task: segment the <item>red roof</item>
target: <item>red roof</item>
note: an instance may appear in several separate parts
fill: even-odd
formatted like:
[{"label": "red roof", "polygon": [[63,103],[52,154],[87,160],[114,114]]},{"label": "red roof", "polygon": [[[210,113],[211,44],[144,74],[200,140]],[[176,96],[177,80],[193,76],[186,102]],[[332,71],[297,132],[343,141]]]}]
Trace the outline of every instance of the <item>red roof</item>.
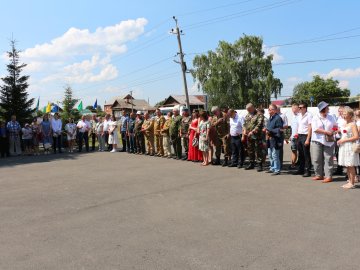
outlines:
[{"label": "red roof", "polygon": [[285,104],[285,100],[275,100],[271,102],[273,104],[277,106],[281,106]]}]

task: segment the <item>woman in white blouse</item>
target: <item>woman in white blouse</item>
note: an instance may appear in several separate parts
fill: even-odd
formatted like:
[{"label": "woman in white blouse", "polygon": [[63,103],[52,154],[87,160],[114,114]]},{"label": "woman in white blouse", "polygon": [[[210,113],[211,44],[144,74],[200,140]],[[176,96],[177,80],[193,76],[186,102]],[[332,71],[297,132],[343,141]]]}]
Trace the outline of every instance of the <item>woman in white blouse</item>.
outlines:
[{"label": "woman in white blouse", "polygon": [[323,183],[327,183],[332,181],[332,176],[333,162],[335,142],[334,135],[337,131],[337,125],[336,121],[329,113],[329,106],[330,105],[323,101],[318,104],[319,114],[312,118],[311,127],[312,131],[311,142],[311,154],[314,167],[315,175],[314,180],[322,180]]},{"label": "woman in white blouse", "polygon": [[342,116],[344,120],[343,126],[339,127],[339,133],[341,134],[341,138],[336,142],[339,146],[338,165],[348,168],[347,169],[348,180],[349,179],[348,183],[342,186],[342,187],[347,189],[351,189],[355,188],[355,180],[356,172],[355,168],[360,165],[359,154],[353,151],[353,145],[358,141],[359,137],[358,130],[356,124],[354,120],[354,113],[352,109],[346,106],[343,110]]},{"label": "woman in white blouse", "polygon": [[109,125],[109,135],[108,144],[111,144],[112,146],[112,150],[109,152],[113,153],[117,151],[117,145],[119,144],[119,140],[117,126],[117,122],[115,116],[113,116],[112,115],[111,120],[108,125]]}]

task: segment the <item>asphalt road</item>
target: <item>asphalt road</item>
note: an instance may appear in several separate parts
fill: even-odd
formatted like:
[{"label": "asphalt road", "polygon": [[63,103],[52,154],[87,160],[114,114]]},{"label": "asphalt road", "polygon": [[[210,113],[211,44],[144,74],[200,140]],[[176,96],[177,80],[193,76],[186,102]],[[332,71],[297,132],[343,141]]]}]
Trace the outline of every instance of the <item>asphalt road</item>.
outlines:
[{"label": "asphalt road", "polygon": [[0,270],[49,269],[53,270],[80,269],[257,269],[342,269],[360,269],[360,189],[342,190],[342,181],[325,184],[293,175],[270,176],[264,173],[211,166],[206,168],[194,163],[118,153],[91,153],[83,154],[12,158],[0,161]]}]

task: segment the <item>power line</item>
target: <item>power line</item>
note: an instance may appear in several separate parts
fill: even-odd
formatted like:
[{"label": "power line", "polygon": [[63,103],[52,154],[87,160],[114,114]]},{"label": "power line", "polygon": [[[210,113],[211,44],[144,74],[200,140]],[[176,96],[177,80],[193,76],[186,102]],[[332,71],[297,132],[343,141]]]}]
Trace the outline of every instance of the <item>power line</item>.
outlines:
[{"label": "power line", "polygon": [[232,3],[227,4],[214,7],[210,8],[193,11],[177,15],[179,16],[177,17],[183,17],[192,15],[200,13],[204,13],[210,11],[216,10],[233,6],[239,5],[250,2],[254,2],[256,0],[246,0],[244,1]]},{"label": "power line", "polygon": [[289,62],[281,63],[277,63],[273,64],[274,66],[285,65],[306,64],[305,63],[323,62],[336,61],[349,60],[360,59],[360,56],[356,56],[354,57],[347,57],[335,58],[317,59],[307,60],[299,61]]},{"label": "power line", "polygon": [[339,37],[323,39],[317,39],[307,40],[295,42],[280,44],[268,46],[266,46],[267,48],[280,47],[296,45],[301,44],[317,43],[322,42],[331,41],[336,40],[349,39],[353,38],[358,37],[360,36],[360,34],[356,34],[358,35],[354,35]]},{"label": "power line", "polygon": [[184,29],[187,30],[205,26],[211,24],[230,20],[249,15],[254,14],[265,11],[280,7],[287,5],[293,4],[293,3],[302,1],[304,0],[284,0],[286,1],[281,1],[274,3],[255,8],[247,10],[245,10],[241,12],[234,13],[227,15],[214,18],[206,20],[196,23],[185,26]]},{"label": "power line", "polygon": [[[150,84],[159,81],[171,78],[176,76],[179,74],[178,71],[170,73],[161,75],[153,78],[149,78],[148,80],[140,81],[134,81],[133,84],[130,84],[125,87],[121,88],[118,89],[120,90],[124,90],[135,87]],[[82,89],[78,90],[74,90],[74,93],[77,94],[86,90],[87,89]]]}]

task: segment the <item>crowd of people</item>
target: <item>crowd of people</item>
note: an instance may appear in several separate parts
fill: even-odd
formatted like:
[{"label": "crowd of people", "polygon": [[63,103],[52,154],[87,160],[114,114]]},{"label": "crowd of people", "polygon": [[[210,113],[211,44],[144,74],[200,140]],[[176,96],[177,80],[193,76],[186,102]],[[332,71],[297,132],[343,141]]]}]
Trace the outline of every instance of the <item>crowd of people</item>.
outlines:
[{"label": "crowd of people", "polygon": [[[76,123],[70,118],[64,126],[58,112],[50,119],[47,113],[39,123],[37,118],[21,127],[14,115],[8,123],[0,122],[0,145],[1,157],[24,154],[29,155],[39,155],[39,145],[43,146],[44,154],[49,154],[52,148],[53,153],[62,153],[64,144],[63,139],[65,134],[67,151],[72,153],[77,143],[77,152],[82,152],[84,144],[87,152],[95,150],[97,140],[97,151],[122,152],[197,162],[203,166],[218,165],[248,170],[255,169],[259,172],[265,171],[274,176],[280,175],[283,169],[284,142],[290,141],[292,151],[290,170],[293,174],[311,177],[314,170],[313,180],[319,180],[325,183],[333,182],[334,166],[334,158],[338,159],[335,174],[342,174],[343,168],[346,168],[348,182],[341,187],[348,189],[356,188],[354,183],[358,182],[357,173],[360,163],[359,158],[360,146],[359,141],[360,119],[360,111],[355,112],[349,107],[340,106],[338,116],[329,115],[329,104],[321,101],[318,105],[318,113],[313,115],[307,111],[307,103],[292,104],[293,119],[289,128],[287,118],[276,105],[271,104],[268,109],[269,117],[265,117],[265,111],[250,104],[246,105],[247,114],[243,116],[233,109],[223,110],[213,106],[210,112],[194,110],[192,114],[185,108],[181,114],[176,107],[164,117],[158,108],[154,115],[140,111],[127,115],[125,110],[119,120],[109,114],[104,117],[84,116]],[[285,136],[287,130],[291,130],[290,139]],[[265,168],[267,156],[269,161],[269,166]],[[122,149],[118,148],[121,139]],[[90,150],[89,137],[92,143]],[[248,162],[244,164],[247,156]]]}]

